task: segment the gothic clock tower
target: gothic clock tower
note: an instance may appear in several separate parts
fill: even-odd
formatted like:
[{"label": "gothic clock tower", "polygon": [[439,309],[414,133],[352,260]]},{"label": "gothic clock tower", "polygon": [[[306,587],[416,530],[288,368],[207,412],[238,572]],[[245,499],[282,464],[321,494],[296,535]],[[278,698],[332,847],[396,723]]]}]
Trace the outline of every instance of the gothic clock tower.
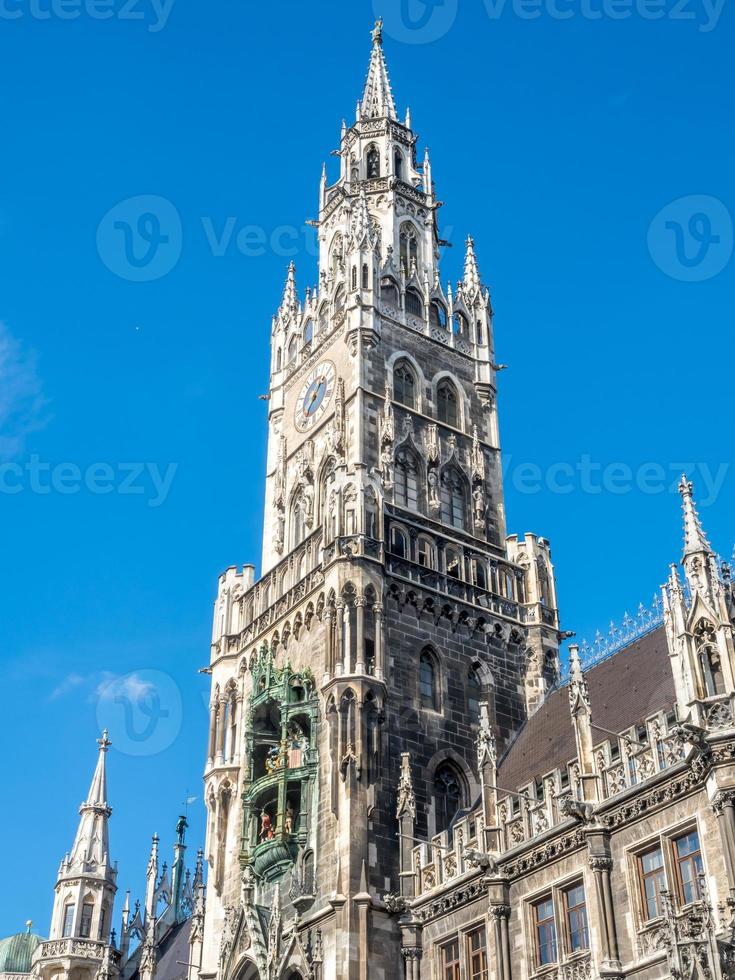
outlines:
[{"label": "gothic clock tower", "polygon": [[[502,749],[557,679],[559,639],[555,589],[548,542],[534,535],[506,536],[501,474],[492,309],[488,288],[482,285],[473,240],[467,238],[463,277],[454,288],[440,283],[438,208],[428,150],[420,156],[409,113],[398,118],[377,23],[365,87],[353,125],[342,127],[337,180],[330,184],[325,168],[319,189],[319,283],[299,300],[293,264],[273,324],[262,570],[230,568],[219,579],[211,654],[211,718],[205,782],[208,823],[209,892],[203,942],[203,978],[303,977],[387,980],[402,975],[401,934],[389,895],[414,893],[413,845],[446,830],[482,791],[476,746],[481,716]],[[492,833],[490,809],[479,835]]]}]

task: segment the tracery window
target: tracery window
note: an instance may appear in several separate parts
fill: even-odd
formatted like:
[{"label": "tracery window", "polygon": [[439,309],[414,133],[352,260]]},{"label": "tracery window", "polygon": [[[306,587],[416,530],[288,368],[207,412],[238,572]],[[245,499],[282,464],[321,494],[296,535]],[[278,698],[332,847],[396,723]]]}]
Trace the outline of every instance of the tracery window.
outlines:
[{"label": "tracery window", "polygon": [[305,324],[303,337],[305,345],[312,342],[313,338],[314,328],[313,321],[314,320],[308,319]]},{"label": "tracery window", "polygon": [[447,325],[447,313],[442,303],[437,300],[433,300],[430,305],[430,325],[446,331]]},{"label": "tracery window", "polygon": [[448,467],[443,470],[440,483],[440,509],[442,522],[463,530],[465,526],[465,498],[464,483],[460,475],[454,467]]},{"label": "tracery window", "polygon": [[726,689],[720,653],[717,646],[716,635],[714,627],[708,620],[702,620],[695,629],[694,637],[702,680],[702,693],[706,698],[726,694]]},{"label": "tracery window", "polygon": [[72,936],[73,932],[75,911],[75,903],[67,903],[64,907],[62,930],[62,937],[66,938]]},{"label": "tracery window", "polygon": [[373,145],[368,149],[366,161],[367,175],[368,179],[380,178],[380,153],[377,147]]},{"label": "tracery window", "polygon": [[457,390],[453,383],[448,380],[444,380],[439,385],[437,389],[437,413],[439,421],[443,422],[457,429],[459,421],[458,400]]},{"label": "tracery window", "polygon": [[415,229],[409,224],[405,224],[401,229],[399,237],[399,252],[401,268],[408,274],[411,270],[412,264],[415,261],[418,266],[418,241]]},{"label": "tracery window", "polygon": [[438,710],[439,703],[437,679],[437,672],[433,655],[428,651],[424,651],[421,655],[419,665],[419,684],[421,703],[423,707],[433,710]]},{"label": "tracery window", "polygon": [[400,361],[393,370],[393,389],[394,399],[401,404],[412,409],[416,409],[416,380],[413,370],[407,361]]},{"label": "tracery window", "polygon": [[424,314],[423,307],[423,301],[418,291],[412,287],[406,290],[405,304],[407,313],[414,316],[422,318]]},{"label": "tracery window", "polygon": [[435,833],[440,833],[448,828],[462,806],[462,791],[460,778],[454,766],[446,763],[437,768],[434,778],[435,828]]},{"label": "tracery window", "polygon": [[391,529],[390,546],[391,554],[404,558],[408,557],[408,549],[406,535],[400,528],[394,526]]},{"label": "tracery window", "polygon": [[395,176],[399,179],[403,179],[403,156],[397,149],[394,156],[394,168]]},{"label": "tracery window", "polygon": [[395,501],[398,505],[418,511],[419,491],[419,485],[418,476],[419,472],[418,465],[415,455],[409,451],[404,449],[397,452],[395,462]]}]

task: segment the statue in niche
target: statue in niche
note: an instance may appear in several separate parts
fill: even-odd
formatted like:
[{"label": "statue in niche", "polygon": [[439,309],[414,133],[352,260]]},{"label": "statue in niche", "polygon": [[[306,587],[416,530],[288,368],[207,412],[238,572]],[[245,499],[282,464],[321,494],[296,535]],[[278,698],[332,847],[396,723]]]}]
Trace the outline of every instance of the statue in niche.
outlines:
[{"label": "statue in niche", "polygon": [[472,493],[473,499],[474,518],[476,526],[484,526],[485,520],[485,497],[483,489],[480,485],[477,485]]},{"label": "statue in niche", "polygon": [[313,513],[314,491],[312,485],[306,481],[302,491],[302,498],[301,502],[304,518],[304,522],[307,527],[311,528],[313,523]]},{"label": "statue in niche", "polygon": [[265,809],[261,813],[260,841],[263,842],[272,840],[274,836],[274,832],[272,819]]},{"label": "statue in niche", "polygon": [[271,774],[277,771],[280,767],[280,752],[278,746],[272,746],[268,751],[265,762],[266,774]]},{"label": "statue in niche", "polygon": [[306,753],[309,747],[309,741],[300,725],[293,721],[289,726],[287,739],[288,757],[288,768],[298,768],[304,763]]},{"label": "statue in niche", "polygon": [[274,548],[279,555],[283,552],[285,536],[285,516],[282,510],[279,509],[277,517],[276,539],[275,537]]},{"label": "statue in niche", "polygon": [[291,835],[294,831],[294,810],[290,802],[287,805],[284,821],[284,832]]},{"label": "statue in niche", "polygon": [[440,507],[439,486],[439,481],[436,469],[430,468],[427,475],[428,485],[428,498],[429,506],[432,511],[438,511]]}]

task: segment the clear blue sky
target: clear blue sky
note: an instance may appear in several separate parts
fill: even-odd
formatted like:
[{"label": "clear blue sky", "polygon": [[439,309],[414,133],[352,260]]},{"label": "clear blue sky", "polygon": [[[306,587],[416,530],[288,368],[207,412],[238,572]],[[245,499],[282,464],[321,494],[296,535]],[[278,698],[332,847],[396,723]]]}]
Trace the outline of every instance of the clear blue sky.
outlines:
[{"label": "clear blue sky", "polygon": [[[94,762],[99,719],[109,720],[115,746],[109,754],[112,849],[120,864],[120,886],[141,895],[150,835],[157,830],[168,849],[185,793],[200,797],[191,809],[191,848],[203,840],[200,776],[206,740],[206,681],[196,671],[206,663],[216,575],[228,564],[259,560],[265,421],[269,328],[290,256],[278,228],[295,229],[300,289],[317,276],[303,221],[316,213],[320,166],[337,144],[340,120],[351,117],[367,69],[373,3],[176,1],[164,25],[149,0],[137,2],[142,19],[99,18],[89,0],[68,20],[48,1],[3,0],[0,16],[0,444],[3,481],[21,492],[0,492],[3,800],[0,833],[4,846],[0,936],[18,930],[29,916],[46,933],[58,863],[70,844]],[[734,269],[727,217],[735,212],[731,7],[712,28],[702,0],[688,0],[695,20],[648,20],[639,0],[624,19],[591,17],[603,1],[557,3],[572,16],[559,20],[549,0],[536,8],[469,0],[426,9],[420,0],[384,0],[387,57],[400,112],[410,102],[414,126],[431,149],[443,225],[456,248],[445,253],[443,279],[458,279],[465,235],[474,233],[482,273],[493,289],[498,359],[511,365],[501,377],[501,439],[510,459],[509,530],[540,532],[553,542],[563,624],[585,637],[651,596],[680,552],[679,496],[624,488],[626,473],[608,470],[603,492],[552,464],[624,464],[640,483],[641,464],[659,464],[671,483],[682,463],[712,475],[732,458],[732,305]],[[142,227],[149,237],[170,232],[168,248],[182,253],[168,274],[147,283],[119,277],[111,250],[131,218],[124,209],[102,220],[119,201],[144,194],[170,200],[182,226]],[[164,720],[147,746],[127,736],[119,697],[149,688],[160,683]],[[700,508],[711,539],[724,554],[731,550],[735,475],[728,471],[715,500]],[[121,493],[129,463],[147,464],[174,478],[159,507],[150,469],[132,482],[142,493]],[[261,228],[266,245],[251,235],[239,251],[235,236],[245,225]],[[230,217],[236,230],[227,248],[221,236]],[[541,483],[526,469],[525,462],[544,468]]]}]

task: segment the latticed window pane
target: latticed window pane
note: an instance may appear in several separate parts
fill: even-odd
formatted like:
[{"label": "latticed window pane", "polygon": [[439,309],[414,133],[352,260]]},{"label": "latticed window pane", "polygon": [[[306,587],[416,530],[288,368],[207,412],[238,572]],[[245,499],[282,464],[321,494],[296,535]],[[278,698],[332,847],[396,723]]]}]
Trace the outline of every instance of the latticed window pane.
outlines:
[{"label": "latticed window pane", "polygon": [[422,655],[420,662],[420,692],[422,704],[426,707],[434,709],[436,707],[435,672],[433,663],[431,659],[428,655]]},{"label": "latticed window pane", "polygon": [[399,453],[396,459],[395,470],[395,498],[397,504],[416,510],[418,509],[418,469],[416,461],[411,453]]},{"label": "latticed window pane", "polygon": [[538,903],[535,907],[536,945],[537,961],[538,967],[557,962],[557,941],[553,902],[550,897]]},{"label": "latticed window pane", "polygon": [[463,483],[456,471],[450,469],[442,472],[440,492],[441,516],[443,522],[461,529],[465,527],[465,500]]},{"label": "latticed window pane", "polygon": [[408,289],[406,293],[406,311],[410,314],[419,317],[423,317],[423,302],[417,291],[413,289]]},{"label": "latticed window pane", "polygon": [[394,397],[397,402],[411,408],[415,408],[415,380],[413,372],[406,363],[401,363],[396,368],[394,372]]},{"label": "latticed window pane", "polygon": [[640,857],[640,871],[645,914],[648,920],[653,919],[661,915],[663,911],[662,893],[666,888],[666,879],[663,861],[663,854],[660,847],[656,847]]},{"label": "latticed window pane", "polygon": [[454,427],[458,427],[458,400],[456,390],[452,384],[448,382],[444,382],[439,385],[437,393],[438,411],[438,416],[439,420]]},{"label": "latticed window pane", "polygon": [[441,961],[441,980],[460,980],[460,966],[459,941],[455,939],[441,947],[440,955]]},{"label": "latticed window pane", "polygon": [[72,935],[74,922],[75,908],[75,904],[66,904],[64,911],[64,915],[62,933],[63,937],[69,937]]},{"label": "latticed window pane", "polygon": [[488,980],[487,938],[485,928],[481,927],[468,935],[467,939],[469,974],[469,980]]},{"label": "latticed window pane", "polygon": [[584,888],[581,884],[569,889],[564,893],[567,924],[567,933],[570,953],[589,948],[589,935],[585,893]]},{"label": "latticed window pane", "polygon": [[462,804],[461,786],[456,772],[451,766],[445,765],[436,770],[434,782],[434,792],[436,823],[436,833],[440,833],[448,828],[456,815]]},{"label": "latticed window pane", "polygon": [[84,938],[89,938],[91,934],[91,927],[93,911],[93,905],[85,903],[82,908],[82,911],[80,925],[80,936]]},{"label": "latticed window pane", "polygon": [[674,841],[674,850],[677,866],[680,903],[687,904],[701,899],[699,876],[704,872],[698,833],[694,830]]}]

